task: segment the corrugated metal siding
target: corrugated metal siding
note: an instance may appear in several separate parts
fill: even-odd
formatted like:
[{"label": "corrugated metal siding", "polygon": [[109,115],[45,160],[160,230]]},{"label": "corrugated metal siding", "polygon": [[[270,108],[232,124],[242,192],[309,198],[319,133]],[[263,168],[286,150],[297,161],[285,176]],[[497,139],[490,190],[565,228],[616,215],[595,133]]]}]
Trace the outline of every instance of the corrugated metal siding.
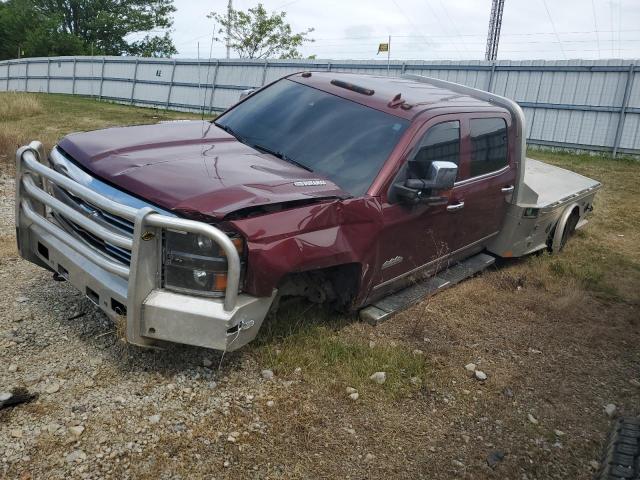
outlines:
[{"label": "corrugated metal siding", "polygon": [[134,104],[181,110],[221,111],[234,104],[243,89],[262,86],[289,74],[303,70],[349,72],[396,76],[409,73],[439,78],[494,92],[516,100],[523,106],[527,122],[526,134],[530,143],[640,154],[640,63],[632,60],[509,61],[503,60],[493,63],[481,61],[392,61],[388,67],[386,61],[280,60],[183,60],[122,57],[54,57],[15,60],[0,62],[0,91],[7,90],[77,94],[86,95]]}]

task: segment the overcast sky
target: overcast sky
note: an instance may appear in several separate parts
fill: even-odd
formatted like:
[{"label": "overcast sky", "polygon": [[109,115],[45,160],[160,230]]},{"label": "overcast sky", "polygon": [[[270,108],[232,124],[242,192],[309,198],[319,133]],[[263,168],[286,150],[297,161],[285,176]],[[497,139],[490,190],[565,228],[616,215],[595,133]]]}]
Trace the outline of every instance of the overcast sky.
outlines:
[{"label": "overcast sky", "polygon": [[[386,59],[384,53],[376,57],[377,46],[391,35],[391,58],[399,60],[417,59],[428,60],[483,59],[491,4],[491,0],[262,0],[268,11],[284,11],[295,32],[314,27],[313,37],[316,41],[300,49],[304,56],[315,55],[320,59]],[[506,0],[498,59],[557,59],[640,58],[640,0]],[[181,58],[196,58],[199,41],[201,57],[209,57],[213,21],[205,16],[213,10],[223,13],[228,0],[175,0],[176,10],[172,35]],[[225,49],[221,42],[213,42],[212,54],[213,58],[225,58]],[[257,0],[234,0],[234,8],[245,9],[257,5]]]}]

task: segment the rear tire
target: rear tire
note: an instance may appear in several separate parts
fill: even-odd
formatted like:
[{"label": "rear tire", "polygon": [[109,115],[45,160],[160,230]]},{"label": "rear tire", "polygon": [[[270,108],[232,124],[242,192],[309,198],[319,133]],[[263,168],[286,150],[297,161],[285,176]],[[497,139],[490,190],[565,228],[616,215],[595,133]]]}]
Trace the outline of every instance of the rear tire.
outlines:
[{"label": "rear tire", "polygon": [[640,480],[640,419],[627,417],[617,419],[614,424],[605,444],[599,470],[594,477],[594,480]]},{"label": "rear tire", "polygon": [[577,225],[580,219],[579,207],[576,206],[565,211],[549,235],[548,244],[549,251],[553,254],[558,254],[563,249],[570,237],[575,231]]},{"label": "rear tire", "polygon": [[574,210],[574,211],[569,218],[566,224],[563,232],[561,241],[560,250],[565,246],[568,240],[574,233],[579,220],[579,216],[578,212]]}]

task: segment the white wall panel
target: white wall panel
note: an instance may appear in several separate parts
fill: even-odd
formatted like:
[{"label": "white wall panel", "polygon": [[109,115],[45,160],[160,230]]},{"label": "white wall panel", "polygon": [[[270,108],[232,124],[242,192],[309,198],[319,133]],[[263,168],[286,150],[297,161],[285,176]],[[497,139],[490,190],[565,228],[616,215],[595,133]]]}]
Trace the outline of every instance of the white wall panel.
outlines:
[{"label": "white wall panel", "polygon": [[[527,137],[533,141],[612,148],[614,144],[631,60],[497,61],[492,72],[491,63],[480,61],[392,61],[388,73],[386,60],[337,61],[333,60],[269,60],[266,65],[264,61],[236,60],[176,60],[170,59],[139,59],[128,57],[75,57],[75,94],[98,96],[102,88],[103,98],[130,101],[135,78],[134,103],[164,107],[169,99],[171,108],[198,110],[211,106],[218,111],[234,104],[239,98],[241,87],[258,87],[289,74],[301,71],[353,72],[377,75],[401,76],[403,72],[439,78],[486,90],[491,82],[491,90],[523,103],[527,123]],[[74,73],[74,56],[0,61],[0,90],[47,92],[47,82],[51,93],[72,93]],[[640,153],[640,75],[635,71],[629,91],[628,109],[619,132],[621,148]]]}]

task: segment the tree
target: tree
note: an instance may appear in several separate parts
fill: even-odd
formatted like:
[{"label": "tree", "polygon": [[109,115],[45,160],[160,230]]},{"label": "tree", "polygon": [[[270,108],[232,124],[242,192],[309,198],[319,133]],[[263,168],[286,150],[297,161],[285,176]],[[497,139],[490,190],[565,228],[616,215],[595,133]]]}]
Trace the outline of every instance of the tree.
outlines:
[{"label": "tree", "polygon": [[301,58],[298,48],[306,42],[314,42],[308,35],[315,30],[310,28],[303,32],[293,33],[290,25],[285,22],[286,12],[268,14],[263,5],[259,3],[256,7],[250,8],[245,12],[233,9],[228,10],[223,14],[212,12],[207,16],[213,19],[221,26],[217,33],[225,36],[215,40],[226,41],[227,29],[229,33],[229,46],[239,54],[240,58]]},{"label": "tree", "polygon": [[175,10],[172,0],[8,0],[4,2],[0,1],[0,59],[15,58],[19,49],[26,56],[36,56],[96,54],[113,55],[134,55],[164,57],[177,53],[169,34],[146,36],[142,40],[128,41],[126,37],[133,33],[142,33],[158,29],[169,29],[172,24],[172,14]]}]

